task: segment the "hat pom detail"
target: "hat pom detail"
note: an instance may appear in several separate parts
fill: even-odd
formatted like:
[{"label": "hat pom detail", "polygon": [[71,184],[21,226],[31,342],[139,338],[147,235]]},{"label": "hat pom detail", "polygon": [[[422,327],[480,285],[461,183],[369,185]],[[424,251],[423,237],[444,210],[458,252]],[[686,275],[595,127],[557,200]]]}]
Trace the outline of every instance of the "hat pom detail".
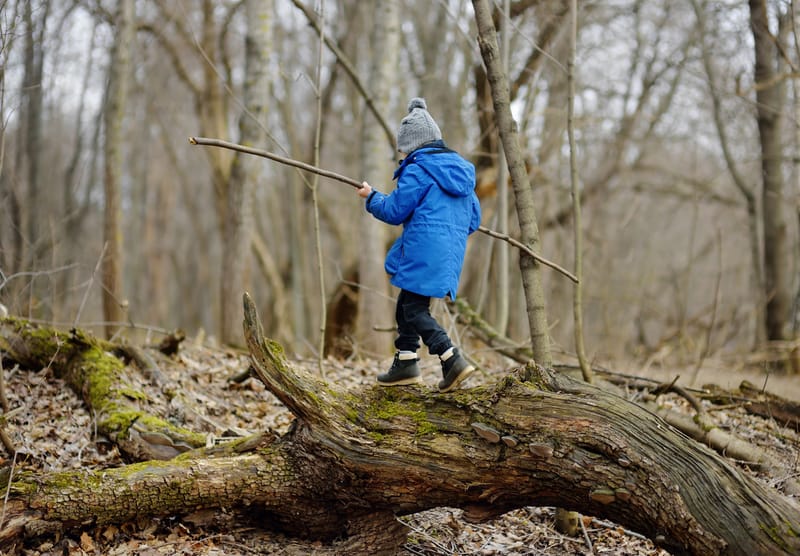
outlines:
[{"label": "hat pom detail", "polygon": [[426,110],[427,106],[424,98],[416,97],[411,99],[408,105],[408,110],[409,114],[414,108],[420,108]]},{"label": "hat pom detail", "polygon": [[424,98],[416,97],[411,99],[408,105],[408,114],[401,120],[397,135],[397,147],[398,151],[409,154],[424,145],[433,141],[442,139],[441,131],[435,121],[427,110],[427,105]]}]

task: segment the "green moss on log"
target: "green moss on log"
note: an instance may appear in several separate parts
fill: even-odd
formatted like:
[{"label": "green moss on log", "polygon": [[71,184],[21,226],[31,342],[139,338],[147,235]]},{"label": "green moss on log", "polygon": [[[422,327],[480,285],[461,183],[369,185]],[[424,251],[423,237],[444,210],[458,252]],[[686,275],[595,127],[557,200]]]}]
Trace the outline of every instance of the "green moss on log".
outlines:
[{"label": "green moss on log", "polygon": [[425,409],[419,398],[413,399],[401,396],[398,400],[398,396],[390,390],[387,390],[387,395],[374,401],[369,407],[366,417],[369,419],[378,419],[386,421],[392,421],[398,417],[404,417],[410,419],[416,426],[415,436],[422,436],[436,433],[438,429],[435,424],[431,422]]},{"label": "green moss on log", "polygon": [[21,319],[6,319],[2,325],[13,327],[14,339],[7,339],[8,334],[0,335],[5,350],[20,363],[31,368],[51,366],[56,375],[64,379],[70,386],[98,416],[98,430],[116,441],[127,437],[131,426],[135,423],[141,431],[149,430],[193,447],[205,446],[205,436],[173,425],[158,417],[147,414],[143,408],[148,401],[147,395],[133,386],[126,378],[127,368],[123,361],[114,355],[114,345],[80,330],[72,330],[69,334],[49,327],[38,327]]}]

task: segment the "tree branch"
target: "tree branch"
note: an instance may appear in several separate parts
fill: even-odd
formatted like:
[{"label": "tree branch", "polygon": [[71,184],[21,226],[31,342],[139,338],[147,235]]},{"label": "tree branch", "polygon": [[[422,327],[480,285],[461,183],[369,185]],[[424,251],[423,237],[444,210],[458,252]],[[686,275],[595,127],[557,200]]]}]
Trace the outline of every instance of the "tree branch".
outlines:
[{"label": "tree branch", "polygon": [[338,62],[350,78],[359,93],[364,99],[369,109],[382,127],[393,150],[396,149],[395,136],[382,114],[380,114],[376,106],[372,97],[358,76],[354,67],[344,52],[340,49],[336,43],[323,33],[313,11],[299,0],[292,0],[293,4],[303,12],[309,22],[324,41],[325,44],[336,57]]},{"label": "tree branch", "polygon": [[[349,185],[358,189],[362,186],[362,182],[335,172],[327,170],[293,159],[279,155],[265,150],[248,147],[217,139],[201,137],[189,137],[189,144],[220,147],[261,157],[317,174]],[[557,271],[577,283],[577,278],[571,273],[559,265],[548,260],[537,254],[527,246],[515,239],[480,225],[478,231],[497,239],[505,241],[523,251],[539,262]]]}]

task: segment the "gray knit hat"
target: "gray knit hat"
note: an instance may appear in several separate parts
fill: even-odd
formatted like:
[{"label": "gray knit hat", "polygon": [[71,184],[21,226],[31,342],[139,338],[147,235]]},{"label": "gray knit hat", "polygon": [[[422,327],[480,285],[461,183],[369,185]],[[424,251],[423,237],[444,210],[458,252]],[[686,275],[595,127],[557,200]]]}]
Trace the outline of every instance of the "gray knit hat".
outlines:
[{"label": "gray knit hat", "polygon": [[427,110],[427,106],[425,100],[419,97],[411,99],[408,105],[408,115],[402,119],[397,134],[397,147],[398,151],[408,154],[429,142],[442,139],[441,131],[438,126]]}]

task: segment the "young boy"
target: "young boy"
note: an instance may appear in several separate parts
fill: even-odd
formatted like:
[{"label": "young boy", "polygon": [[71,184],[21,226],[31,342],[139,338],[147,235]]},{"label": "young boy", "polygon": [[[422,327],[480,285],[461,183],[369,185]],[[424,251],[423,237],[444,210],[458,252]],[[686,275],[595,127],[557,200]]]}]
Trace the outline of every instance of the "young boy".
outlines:
[{"label": "young boy", "polygon": [[420,337],[431,353],[440,356],[443,378],[438,385],[439,392],[448,392],[456,388],[475,370],[452,344],[446,332],[430,314],[430,298],[449,296],[455,299],[465,252],[467,236],[479,228],[481,215],[479,202],[475,192],[475,167],[444,144],[439,127],[428,112],[424,98],[413,98],[408,105],[408,115],[401,121],[397,134],[397,148],[403,157],[393,177],[397,182],[397,188],[388,196],[374,189],[366,182],[357,191],[359,196],[366,199],[366,210],[381,221],[394,225],[403,224],[403,231],[386,256],[385,267],[393,285],[401,289],[396,306],[398,333],[395,343],[397,351],[389,371],[378,376],[378,383],[385,386],[413,384],[420,381],[417,352]]}]

